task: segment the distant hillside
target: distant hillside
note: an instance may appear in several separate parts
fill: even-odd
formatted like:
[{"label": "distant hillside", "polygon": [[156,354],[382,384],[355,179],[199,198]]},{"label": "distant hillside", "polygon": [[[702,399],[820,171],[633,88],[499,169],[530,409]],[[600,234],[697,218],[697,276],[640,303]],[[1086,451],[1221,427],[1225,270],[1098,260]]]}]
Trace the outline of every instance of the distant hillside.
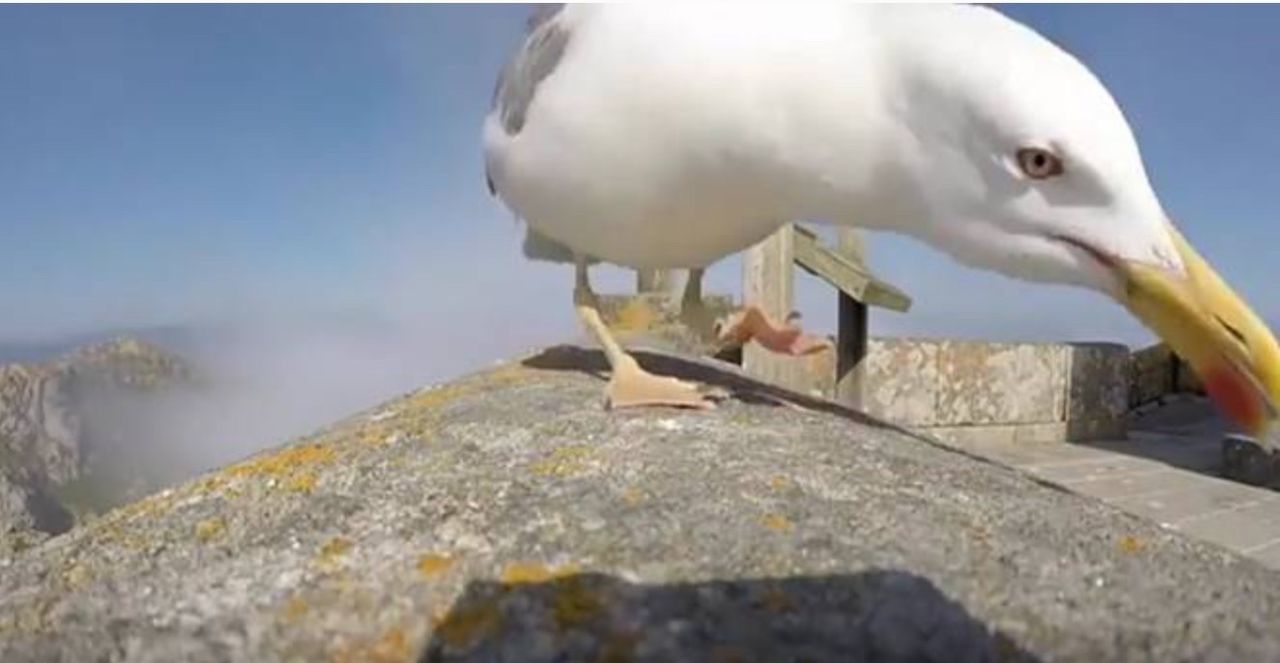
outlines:
[{"label": "distant hillside", "polygon": [[183,360],[157,347],[134,338],[122,338],[68,350],[53,360],[36,363],[10,363],[0,367],[0,503],[0,534],[26,528],[55,533],[71,526],[73,513],[87,513],[138,496],[149,489],[145,467],[138,458],[124,458],[110,449],[112,439],[121,430],[119,417],[107,416],[126,401],[144,402],[177,385],[191,382],[191,370]]},{"label": "distant hillside", "polygon": [[0,340],[0,365],[18,363],[39,363],[48,362],[81,348],[108,343],[115,339],[130,338],[167,349],[178,354],[185,355],[187,349],[203,344],[211,334],[209,330],[192,326],[172,326],[107,329],[62,336],[51,339],[29,340]]}]

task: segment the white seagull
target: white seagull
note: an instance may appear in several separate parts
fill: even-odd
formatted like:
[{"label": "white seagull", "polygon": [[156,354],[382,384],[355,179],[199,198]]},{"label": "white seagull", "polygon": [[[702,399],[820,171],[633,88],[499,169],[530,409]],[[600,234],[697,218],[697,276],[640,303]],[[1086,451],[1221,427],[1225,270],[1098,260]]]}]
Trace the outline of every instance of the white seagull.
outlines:
[{"label": "white seagull", "polygon": [[[986,7],[922,5],[654,3],[569,6],[536,12],[523,45],[502,75],[482,133],[489,187],[547,243],[567,246],[576,265],[575,305],[582,320],[604,348],[613,373],[606,393],[614,407],[659,404],[704,406],[697,385],[647,373],[616,343],[599,317],[587,279],[588,262],[596,259],[632,268],[692,268],[690,307],[698,307],[696,285],[702,269],[724,256],[748,248],[792,220],[814,220],[910,235],[972,266],[1032,281],[1077,285],[1104,294],[1124,306],[1194,366],[1219,404],[1246,432],[1261,433],[1276,417],[1280,389],[1280,347],[1270,330],[1177,231],[1152,190],[1131,128],[1109,91],[1077,59],[1033,31]],[[799,351],[792,336],[768,344],[781,351]],[[773,322],[737,334],[779,332]]]}]

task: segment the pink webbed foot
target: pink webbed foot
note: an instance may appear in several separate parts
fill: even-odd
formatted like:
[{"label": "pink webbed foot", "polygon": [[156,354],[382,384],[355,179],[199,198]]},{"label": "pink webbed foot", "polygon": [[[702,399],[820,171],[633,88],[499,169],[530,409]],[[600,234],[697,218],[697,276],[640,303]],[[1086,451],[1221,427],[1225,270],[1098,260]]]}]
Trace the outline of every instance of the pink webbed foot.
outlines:
[{"label": "pink webbed foot", "polygon": [[818,353],[833,348],[830,339],[805,333],[801,327],[793,322],[800,317],[793,313],[784,323],[778,324],[758,307],[753,305],[732,314],[716,325],[717,342],[722,346],[741,345],[753,340],[770,351],[781,354],[800,356]]}]

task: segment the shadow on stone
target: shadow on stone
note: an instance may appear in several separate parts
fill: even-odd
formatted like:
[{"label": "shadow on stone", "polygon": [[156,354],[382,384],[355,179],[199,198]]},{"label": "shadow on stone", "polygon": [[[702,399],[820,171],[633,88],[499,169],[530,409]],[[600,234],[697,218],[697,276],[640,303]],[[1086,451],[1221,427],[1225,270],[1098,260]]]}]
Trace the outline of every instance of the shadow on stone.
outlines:
[{"label": "shadow on stone", "polygon": [[1006,635],[979,621],[924,577],[900,571],[877,570],[850,575],[726,581],[665,585],[638,585],[604,574],[569,575],[537,583],[507,584],[489,581],[473,582],[438,625],[433,638],[420,658],[420,663],[451,661],[853,661],[1038,661]]},{"label": "shadow on stone", "polygon": [[[902,433],[920,439],[916,433],[829,400],[809,396],[760,382],[743,374],[738,367],[713,359],[695,359],[669,354],[631,348],[630,352],[647,371],[726,389],[734,399],[751,404],[790,405],[838,416],[861,424]],[[602,351],[571,345],[562,345],[552,347],[524,360],[522,364],[530,368],[549,370],[569,370],[582,372],[606,380],[610,369]]]}]

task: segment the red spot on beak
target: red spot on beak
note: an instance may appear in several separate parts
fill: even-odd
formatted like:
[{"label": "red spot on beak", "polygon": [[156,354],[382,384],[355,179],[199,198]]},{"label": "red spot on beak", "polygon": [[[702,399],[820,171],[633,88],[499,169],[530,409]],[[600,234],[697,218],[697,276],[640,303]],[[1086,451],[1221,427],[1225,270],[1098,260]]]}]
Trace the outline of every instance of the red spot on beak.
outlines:
[{"label": "red spot on beak", "polygon": [[1210,397],[1232,421],[1241,426],[1249,433],[1255,433],[1261,429],[1266,415],[1265,405],[1248,379],[1235,368],[1229,365],[1224,365],[1205,372],[1203,379],[1207,393]]}]

